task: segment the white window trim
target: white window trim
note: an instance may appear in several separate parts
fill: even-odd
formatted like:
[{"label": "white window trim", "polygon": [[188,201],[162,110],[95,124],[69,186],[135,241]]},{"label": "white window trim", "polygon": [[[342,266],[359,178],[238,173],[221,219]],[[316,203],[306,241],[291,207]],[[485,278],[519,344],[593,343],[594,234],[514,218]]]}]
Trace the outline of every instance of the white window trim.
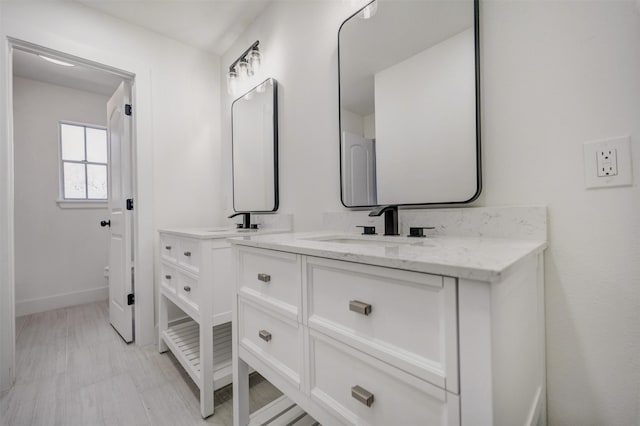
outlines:
[{"label": "white window trim", "polygon": [[[64,198],[64,161],[62,155],[62,126],[63,124],[103,130],[107,132],[108,130],[106,126],[85,123],[66,120],[60,120],[58,123],[58,141],[59,183],[59,190],[57,203],[60,208],[67,209],[67,208],[74,209],[94,209],[107,208],[110,193],[109,182],[110,165],[109,150],[109,141],[107,136],[107,199],[68,199]],[[85,164],[98,164],[102,165],[106,163],[98,163],[88,162]],[[85,134],[85,159],[86,157],[86,132]],[[85,180],[85,185],[89,184]]]},{"label": "white window trim", "polygon": [[70,200],[58,199],[56,202],[59,208],[64,209],[108,209],[108,200]]}]

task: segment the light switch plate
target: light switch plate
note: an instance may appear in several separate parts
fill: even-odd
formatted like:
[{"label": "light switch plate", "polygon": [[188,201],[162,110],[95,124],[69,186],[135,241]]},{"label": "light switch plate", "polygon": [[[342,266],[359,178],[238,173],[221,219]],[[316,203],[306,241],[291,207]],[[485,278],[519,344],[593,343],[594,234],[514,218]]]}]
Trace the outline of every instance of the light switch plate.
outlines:
[{"label": "light switch plate", "polygon": [[632,185],[633,181],[630,136],[597,141],[585,142],[583,145],[585,188],[594,188],[624,186]]}]

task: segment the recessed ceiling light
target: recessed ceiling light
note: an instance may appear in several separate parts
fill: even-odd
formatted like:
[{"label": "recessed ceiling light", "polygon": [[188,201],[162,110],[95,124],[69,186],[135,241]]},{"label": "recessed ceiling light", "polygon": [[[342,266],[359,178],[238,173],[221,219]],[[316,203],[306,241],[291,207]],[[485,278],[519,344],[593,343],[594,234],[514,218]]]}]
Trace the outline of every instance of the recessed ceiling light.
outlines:
[{"label": "recessed ceiling light", "polygon": [[72,67],[76,65],[70,63],[59,60],[52,58],[39,54],[38,56],[43,59],[52,63],[59,65],[68,67]]}]

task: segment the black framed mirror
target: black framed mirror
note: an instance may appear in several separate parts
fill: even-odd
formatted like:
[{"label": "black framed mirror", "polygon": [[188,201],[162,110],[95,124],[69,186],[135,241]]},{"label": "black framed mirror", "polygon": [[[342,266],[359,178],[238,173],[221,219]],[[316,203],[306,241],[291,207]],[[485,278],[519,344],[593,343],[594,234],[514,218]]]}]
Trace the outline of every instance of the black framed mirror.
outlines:
[{"label": "black framed mirror", "polygon": [[277,210],[279,202],[278,189],[278,123],[277,82],[274,78],[269,78],[255,87],[233,102],[232,107],[232,163],[233,207],[235,212],[272,212]]},{"label": "black framed mirror", "polygon": [[377,205],[416,205],[468,203],[476,199],[481,191],[479,40],[479,0],[434,0],[426,1],[404,0],[386,1],[374,0],[344,21],[338,33],[341,201],[347,207],[369,207]]}]

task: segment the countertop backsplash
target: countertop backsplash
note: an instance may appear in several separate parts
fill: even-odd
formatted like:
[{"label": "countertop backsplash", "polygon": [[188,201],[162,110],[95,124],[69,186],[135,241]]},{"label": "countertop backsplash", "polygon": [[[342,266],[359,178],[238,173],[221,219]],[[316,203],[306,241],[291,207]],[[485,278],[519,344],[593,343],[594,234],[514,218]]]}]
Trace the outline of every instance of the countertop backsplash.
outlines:
[{"label": "countertop backsplash", "polygon": [[[499,238],[547,241],[547,215],[545,206],[499,206],[492,207],[449,208],[439,209],[415,209],[399,210],[399,228],[401,235],[409,234],[409,227],[435,227],[435,230],[426,230],[425,235]],[[382,235],[384,228],[383,217],[368,217],[369,210],[357,211],[325,212],[323,218],[323,229],[337,231],[353,233],[361,232],[356,226],[360,225],[375,226],[378,233]]]}]

